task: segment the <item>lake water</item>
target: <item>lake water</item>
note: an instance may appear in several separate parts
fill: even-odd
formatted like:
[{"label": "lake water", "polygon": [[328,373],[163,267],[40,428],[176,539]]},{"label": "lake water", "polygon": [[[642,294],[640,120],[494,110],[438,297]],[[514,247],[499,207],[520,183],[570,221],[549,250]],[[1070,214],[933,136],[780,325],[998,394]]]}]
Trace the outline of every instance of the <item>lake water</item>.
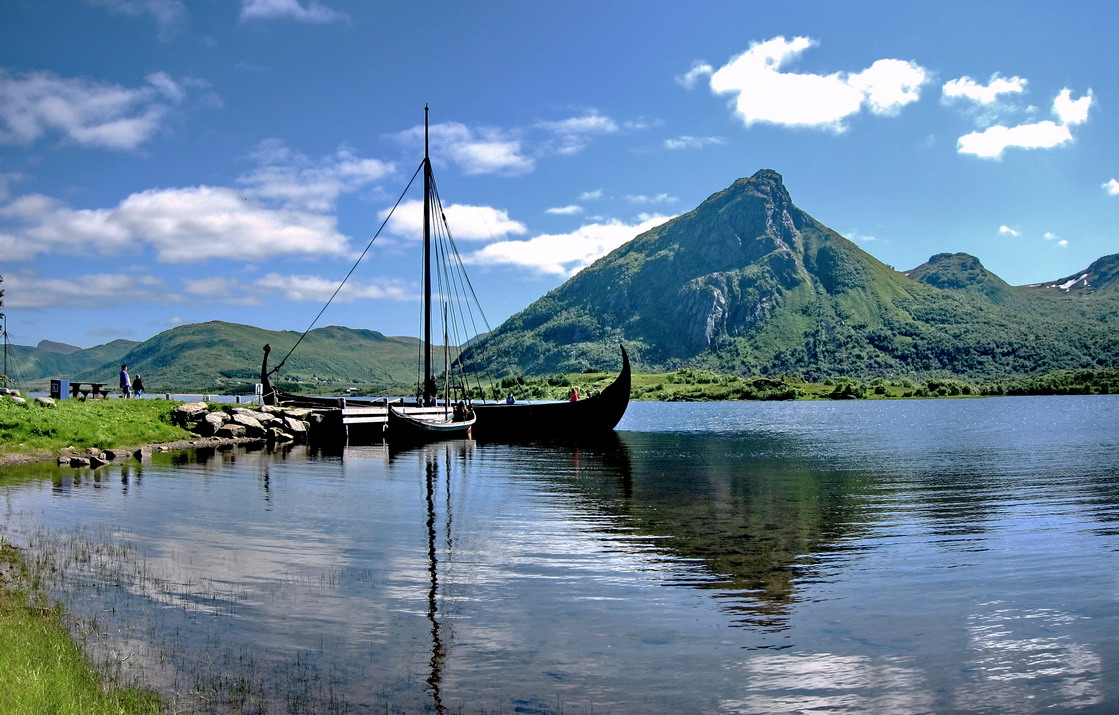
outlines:
[{"label": "lake water", "polygon": [[910,401],[687,404],[633,403],[614,438],[600,444],[515,446],[462,441],[397,452],[380,445],[347,448],[338,453],[238,451],[172,454],[81,473],[42,465],[2,471],[3,535],[39,558],[41,578],[67,606],[99,659],[164,690],[182,711],[225,712],[956,712],[1119,712],[1119,396]]}]

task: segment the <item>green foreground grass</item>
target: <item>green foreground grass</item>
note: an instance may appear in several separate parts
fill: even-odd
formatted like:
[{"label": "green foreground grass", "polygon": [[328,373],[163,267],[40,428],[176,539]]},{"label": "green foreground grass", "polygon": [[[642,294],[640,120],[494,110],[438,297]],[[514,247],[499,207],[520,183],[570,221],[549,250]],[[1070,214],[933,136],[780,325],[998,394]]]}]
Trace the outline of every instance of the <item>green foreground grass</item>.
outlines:
[{"label": "green foreground grass", "polygon": [[170,414],[178,403],[164,400],[62,400],[48,407],[30,400],[23,405],[0,396],[0,455],[20,455],[28,458],[47,457],[69,446],[81,449],[92,447],[103,449],[128,447],[190,438],[190,433],[171,423]]},{"label": "green foreground grass", "polygon": [[45,597],[28,583],[27,572],[19,551],[7,542],[0,542],[0,664],[0,715],[28,715],[81,713],[85,714],[164,713],[162,701],[153,693],[139,689],[107,687],[68,632],[59,609],[49,605]]}]

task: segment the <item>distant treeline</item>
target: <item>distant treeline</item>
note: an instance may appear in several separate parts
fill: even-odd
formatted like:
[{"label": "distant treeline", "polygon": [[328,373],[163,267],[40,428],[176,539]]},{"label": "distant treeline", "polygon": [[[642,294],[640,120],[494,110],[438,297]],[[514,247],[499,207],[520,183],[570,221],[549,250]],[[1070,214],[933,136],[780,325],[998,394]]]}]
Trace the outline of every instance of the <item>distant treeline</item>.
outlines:
[{"label": "distant treeline", "polygon": [[[632,399],[651,401],[697,401],[920,398],[1019,395],[1062,395],[1119,394],[1119,368],[1054,370],[1042,375],[993,381],[976,382],[947,378],[921,380],[879,378],[865,382],[847,378],[828,379],[823,382],[809,382],[796,377],[784,376],[777,378],[745,378],[699,369],[683,369],[669,373],[633,374]],[[563,399],[573,387],[582,395],[592,395],[606,386],[615,376],[610,373],[583,373],[531,378],[517,376],[503,378],[483,395],[489,399],[501,399],[510,392],[518,399],[542,400]],[[472,396],[476,399],[483,397],[480,391]]]}]

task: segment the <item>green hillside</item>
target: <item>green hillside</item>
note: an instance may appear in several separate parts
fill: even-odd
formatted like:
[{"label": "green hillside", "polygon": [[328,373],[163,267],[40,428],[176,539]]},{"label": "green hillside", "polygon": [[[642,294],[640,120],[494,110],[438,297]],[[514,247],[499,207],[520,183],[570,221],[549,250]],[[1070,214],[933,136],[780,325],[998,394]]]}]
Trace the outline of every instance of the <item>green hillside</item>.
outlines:
[{"label": "green hillside", "polygon": [[[259,378],[264,344],[272,345],[272,366],[279,362],[300,336],[293,331],[270,331],[250,326],[213,321],[207,323],[178,326],[141,343],[119,341],[66,355],[21,346],[13,349],[12,363],[19,367],[19,379],[29,389],[45,390],[51,378],[104,382],[115,386],[121,364],[128,364],[132,375],[141,374],[148,392],[229,393],[251,393]],[[415,382],[418,342],[410,338],[391,338],[374,331],[331,326],[310,331],[297,350],[272,379],[292,391],[339,394],[349,388],[364,394],[407,389]]]},{"label": "green hillside", "polygon": [[699,207],[633,239],[525,309],[467,351],[501,370],[531,374],[617,368],[617,343],[625,342],[640,369],[658,371],[695,367],[742,375],[798,375],[817,381],[833,375],[865,378],[917,375],[987,379],[1064,369],[1117,365],[1119,338],[1115,329],[1117,256],[1098,260],[1078,291],[1065,287],[1011,287],[966,254],[940,254],[907,274],[893,270],[794,206],[778,173],[764,170],[708,198]]}]

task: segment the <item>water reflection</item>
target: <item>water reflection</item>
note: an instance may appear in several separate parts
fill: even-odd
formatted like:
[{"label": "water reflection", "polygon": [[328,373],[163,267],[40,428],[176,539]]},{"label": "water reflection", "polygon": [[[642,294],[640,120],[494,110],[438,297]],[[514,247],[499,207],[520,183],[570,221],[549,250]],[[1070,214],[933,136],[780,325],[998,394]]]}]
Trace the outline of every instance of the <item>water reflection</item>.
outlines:
[{"label": "water reflection", "polygon": [[[1119,595],[1114,566],[1119,500],[1118,410],[1054,418],[1094,434],[1066,430],[1063,449],[1037,410],[1000,418],[987,404],[950,406],[966,424],[988,423],[969,437],[936,405],[928,407],[945,433],[925,433],[918,419],[925,405],[886,405],[718,407],[717,429],[632,430],[596,444],[477,445],[467,440],[400,451],[382,443],[325,452],[207,451],[56,474],[52,482],[5,483],[4,534],[68,559],[51,585],[77,616],[106,624],[119,662],[156,664],[145,679],[200,699],[173,703],[178,710],[267,711],[270,703],[297,703],[305,711],[549,712],[796,711],[866,712],[1099,710],[1119,702],[1119,682],[1107,676],[1119,661]],[[673,425],[702,425],[704,410],[665,406]]]}]

